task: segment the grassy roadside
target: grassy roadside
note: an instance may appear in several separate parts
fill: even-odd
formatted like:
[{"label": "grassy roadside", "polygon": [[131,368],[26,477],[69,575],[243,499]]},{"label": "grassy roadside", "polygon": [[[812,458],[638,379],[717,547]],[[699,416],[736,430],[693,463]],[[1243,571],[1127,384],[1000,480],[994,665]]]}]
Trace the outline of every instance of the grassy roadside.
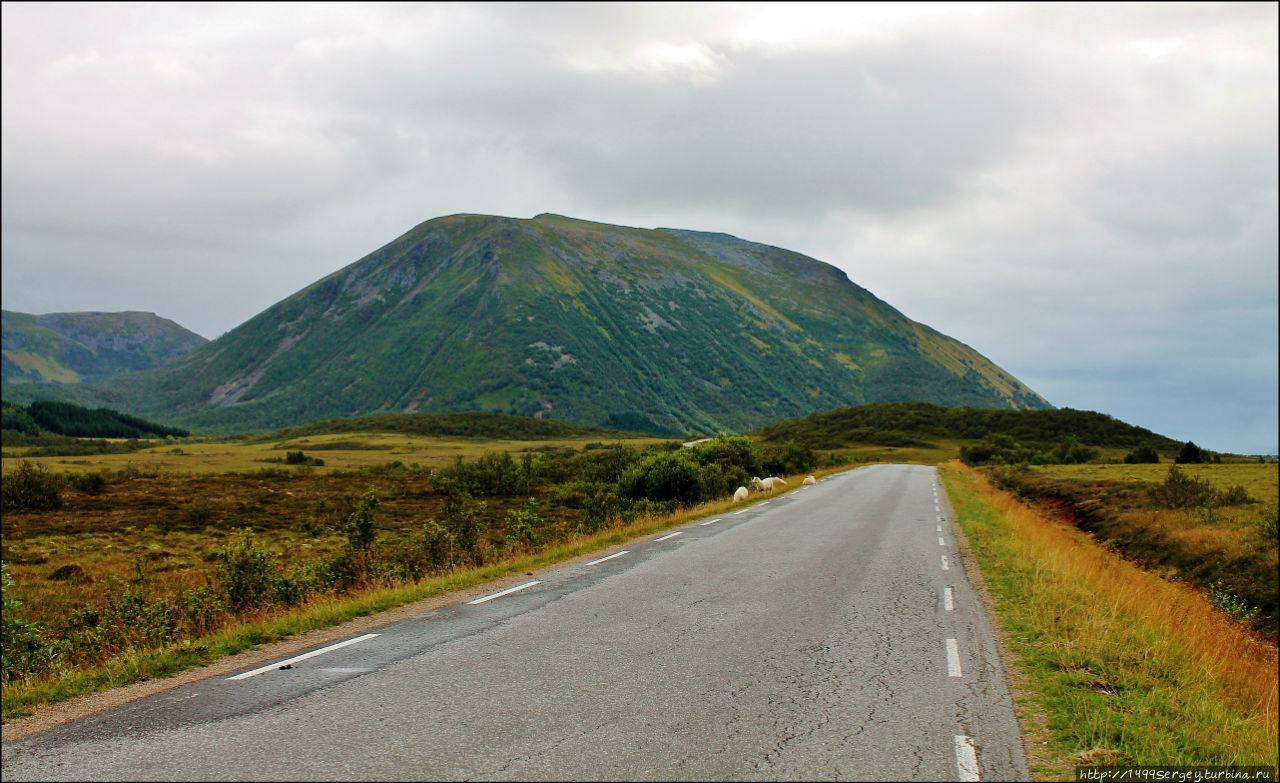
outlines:
[{"label": "grassy roadside", "polygon": [[[31,714],[37,707],[206,665],[222,657],[314,630],[334,626],[346,621],[509,576],[549,566],[735,508],[743,508],[766,498],[757,494],[743,504],[726,499],[705,503],[668,515],[644,517],[520,557],[508,559],[476,569],[460,569],[441,576],[428,577],[411,584],[383,586],[343,596],[321,596],[293,609],[262,610],[256,617],[202,637],[158,648],[134,650],[115,657],[102,667],[68,669],[57,676],[4,683],[0,696],[0,717],[5,721]],[[799,477],[789,478],[790,485],[776,494],[800,487]],[[850,467],[813,471],[815,476],[828,475]]]},{"label": "grassy roadside", "polygon": [[1044,518],[956,461],[938,465],[950,500],[990,592],[1007,651],[1019,716],[1032,744],[1030,765],[1036,779],[1071,780],[1076,765],[1277,765],[1277,650],[1259,643],[1195,592],[1125,563],[1080,532]]}]

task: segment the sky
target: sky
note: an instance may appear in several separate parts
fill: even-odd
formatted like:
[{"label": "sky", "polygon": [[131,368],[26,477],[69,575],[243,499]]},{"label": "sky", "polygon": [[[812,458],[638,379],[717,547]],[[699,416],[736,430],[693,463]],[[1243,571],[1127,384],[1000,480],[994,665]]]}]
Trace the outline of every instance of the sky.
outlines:
[{"label": "sky", "polygon": [[1277,454],[1278,366],[1278,4],[829,3],[617,4],[137,4],[4,2],[2,6],[0,295],[5,309],[29,313],[138,310],[157,313],[211,339],[430,218],[464,212],[527,218],[546,212],[620,225],[721,231],[825,260],[908,316],[973,347],[1059,407],[1093,410],[1208,449],[1247,454]]}]

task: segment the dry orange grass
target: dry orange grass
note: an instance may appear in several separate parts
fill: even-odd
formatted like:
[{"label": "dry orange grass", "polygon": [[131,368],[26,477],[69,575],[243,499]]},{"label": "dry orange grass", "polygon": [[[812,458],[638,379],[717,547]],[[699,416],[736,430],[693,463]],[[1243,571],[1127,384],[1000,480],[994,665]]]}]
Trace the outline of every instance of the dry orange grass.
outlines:
[{"label": "dry orange grass", "polygon": [[[1001,607],[1000,613],[1018,611],[1013,634],[1027,665],[1074,675],[1077,688],[1113,697],[1123,689],[1128,697],[1184,701],[1159,717],[1163,704],[1111,698],[1097,716],[1079,713],[1062,716],[1061,725],[1095,722],[1096,734],[1124,744],[1117,758],[1133,764],[1275,764],[1277,736],[1277,649],[1261,643],[1190,588],[1163,580],[1122,560],[1079,531],[1050,520],[985,481],[978,473],[954,460],[942,467],[956,481],[952,498],[979,557],[1002,558],[999,573],[982,568],[989,582],[1001,583],[1020,607]],[[970,490],[995,512],[997,521],[981,531],[965,520],[977,513],[962,496]],[[1097,701],[1067,689],[1058,694],[1057,709],[1082,710]],[[1074,726],[1063,744],[1082,742],[1090,729]],[[1073,750],[1077,754],[1091,750],[1077,745]]]}]

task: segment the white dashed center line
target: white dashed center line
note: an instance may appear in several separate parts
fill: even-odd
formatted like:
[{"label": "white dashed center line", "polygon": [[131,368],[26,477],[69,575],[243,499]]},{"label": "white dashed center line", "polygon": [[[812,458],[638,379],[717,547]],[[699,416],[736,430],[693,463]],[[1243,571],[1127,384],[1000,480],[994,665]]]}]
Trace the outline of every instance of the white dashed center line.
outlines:
[{"label": "white dashed center line", "polygon": [[962,675],[957,641],[952,638],[947,638],[946,643],[947,662],[948,674],[951,677],[961,677]]},{"label": "white dashed center line", "polygon": [[980,780],[979,769],[976,755],[976,751],[971,738],[963,735],[955,735],[955,750],[958,775],[957,779],[962,782],[971,783]]}]

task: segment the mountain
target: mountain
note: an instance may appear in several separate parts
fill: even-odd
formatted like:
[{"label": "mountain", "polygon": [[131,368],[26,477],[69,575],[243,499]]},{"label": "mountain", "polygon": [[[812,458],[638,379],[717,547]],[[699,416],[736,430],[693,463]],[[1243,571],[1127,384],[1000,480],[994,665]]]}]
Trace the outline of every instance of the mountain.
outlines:
[{"label": "mountain", "polygon": [[75,387],[7,387],[5,398],[31,400],[46,392],[86,405],[103,405],[209,432],[263,429],[373,413],[476,410],[550,418],[580,424],[672,434],[741,431],[779,420],[867,402],[910,400],[988,408],[1051,408],[1046,401],[971,348],[903,315],[831,266],[800,254],[718,233],[621,227],[546,214],[528,220],[463,214],[429,220],[376,251],[274,305],[216,340],[156,370]]},{"label": "mountain", "polygon": [[2,336],[2,379],[4,384],[37,383],[41,382],[70,383],[100,379],[153,368],[206,344],[208,340],[169,320],[150,313],[133,311],[110,313],[89,312],[36,315],[4,310],[0,316],[0,332]]}]

